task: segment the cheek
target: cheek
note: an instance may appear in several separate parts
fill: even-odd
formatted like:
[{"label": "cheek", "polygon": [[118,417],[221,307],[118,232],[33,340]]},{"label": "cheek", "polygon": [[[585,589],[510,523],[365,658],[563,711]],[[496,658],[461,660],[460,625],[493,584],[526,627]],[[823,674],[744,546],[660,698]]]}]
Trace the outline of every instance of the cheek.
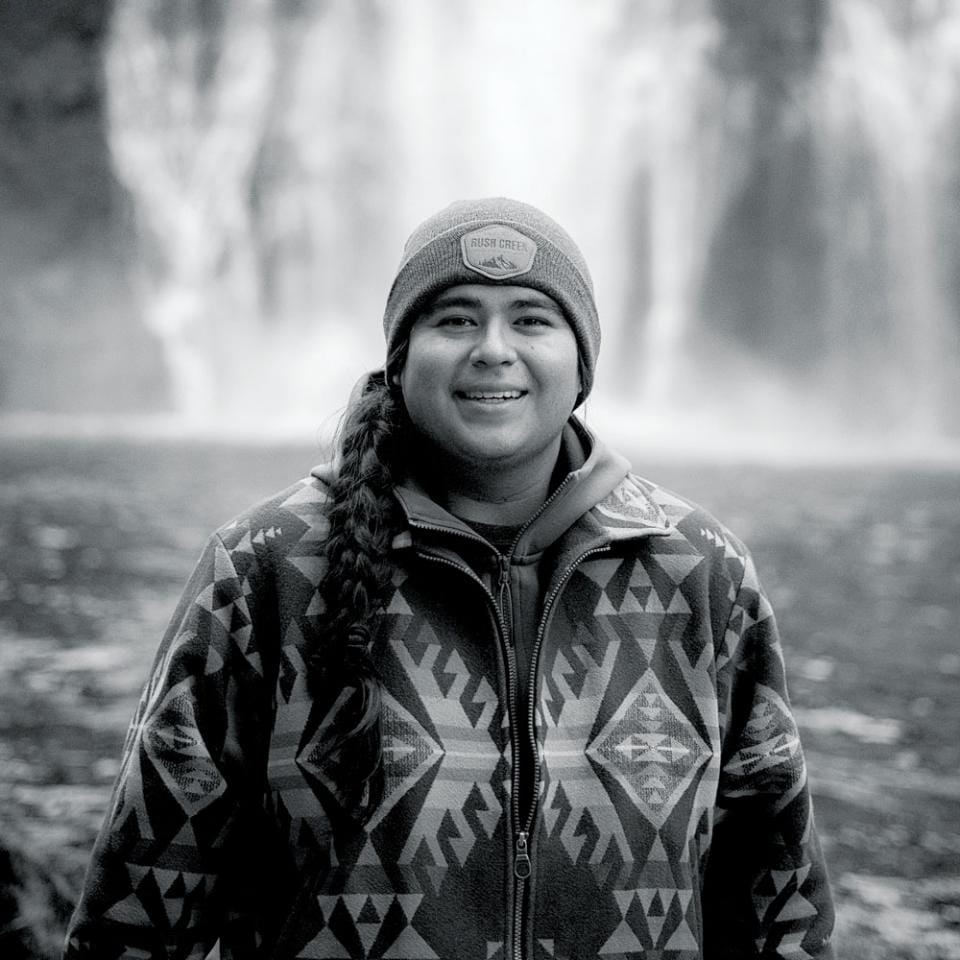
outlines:
[{"label": "cheek", "polygon": [[400,376],[400,388],[408,411],[415,422],[435,407],[444,394],[449,380],[449,363],[438,351],[423,349],[412,339]]},{"label": "cheek", "polygon": [[575,340],[562,344],[552,357],[549,366],[548,377],[554,395],[559,403],[567,404],[568,399],[571,406],[580,392],[581,386],[581,381],[579,355]]}]

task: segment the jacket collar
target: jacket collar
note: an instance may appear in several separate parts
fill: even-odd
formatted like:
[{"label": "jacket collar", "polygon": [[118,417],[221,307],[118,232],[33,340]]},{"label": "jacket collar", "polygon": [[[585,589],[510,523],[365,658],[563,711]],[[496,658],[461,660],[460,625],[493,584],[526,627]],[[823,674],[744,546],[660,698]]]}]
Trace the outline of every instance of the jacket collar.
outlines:
[{"label": "jacket collar", "polygon": [[[590,528],[590,546],[669,532],[671,526],[667,516],[651,495],[650,489],[629,474],[629,461],[602,444],[575,416],[570,418],[562,436],[561,454],[569,471],[540,510],[522,531],[514,550],[514,563],[533,562],[573,526]],[[448,535],[476,539],[476,534],[469,526],[434,501],[414,477],[409,477],[396,487],[396,495],[410,527],[393,541],[396,548],[411,546],[424,537]],[[590,522],[585,525],[576,522],[588,516]]]}]

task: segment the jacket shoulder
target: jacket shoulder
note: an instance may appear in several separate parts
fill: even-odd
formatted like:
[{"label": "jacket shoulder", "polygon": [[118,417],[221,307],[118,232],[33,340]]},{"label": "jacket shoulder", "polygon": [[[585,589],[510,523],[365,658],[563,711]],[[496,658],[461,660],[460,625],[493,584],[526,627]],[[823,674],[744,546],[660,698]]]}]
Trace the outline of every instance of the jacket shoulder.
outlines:
[{"label": "jacket shoulder", "polygon": [[256,503],[216,530],[214,535],[222,541],[230,553],[241,552],[254,553],[256,547],[270,547],[272,552],[286,553],[293,545],[307,540],[316,545],[326,538],[328,529],[327,512],[330,497],[328,480],[312,474],[299,480],[273,495]]},{"label": "jacket shoulder", "polygon": [[673,549],[692,550],[710,559],[721,560],[727,565],[742,569],[750,560],[750,553],[743,541],[709,511],[699,504],[652,481],[630,473],[626,480],[642,491],[659,510],[665,519],[667,538],[665,544],[673,543]]}]

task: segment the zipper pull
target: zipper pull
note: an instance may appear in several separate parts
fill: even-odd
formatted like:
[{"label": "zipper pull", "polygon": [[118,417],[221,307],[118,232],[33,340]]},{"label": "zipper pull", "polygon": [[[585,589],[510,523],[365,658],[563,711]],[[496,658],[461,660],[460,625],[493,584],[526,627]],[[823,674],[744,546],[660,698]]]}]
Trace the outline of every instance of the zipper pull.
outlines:
[{"label": "zipper pull", "polygon": [[[507,602],[509,594],[510,558],[501,554],[499,558],[498,603],[502,618],[509,627],[509,622],[507,619]],[[509,641],[512,647],[513,643],[512,629],[509,633]]]},{"label": "zipper pull", "polygon": [[531,874],[531,861],[527,849],[528,833],[525,831],[520,831],[517,836],[516,845],[516,853],[514,867],[515,876],[519,879],[527,879]]}]

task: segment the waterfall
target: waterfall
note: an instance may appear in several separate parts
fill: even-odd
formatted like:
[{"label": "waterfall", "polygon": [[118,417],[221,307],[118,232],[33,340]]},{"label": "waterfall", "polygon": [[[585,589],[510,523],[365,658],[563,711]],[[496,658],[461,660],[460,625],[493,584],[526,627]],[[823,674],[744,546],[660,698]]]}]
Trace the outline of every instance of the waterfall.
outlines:
[{"label": "waterfall", "polygon": [[595,411],[629,422],[636,435],[773,435],[904,437],[931,443],[960,432],[958,325],[960,225],[955,199],[960,181],[960,8],[940,0],[820,0],[748,10],[734,0],[607,0],[587,5],[575,0],[449,4],[436,0],[221,1],[199,6],[180,0],[117,0],[106,60],[111,152],[137,218],[144,319],[164,342],[179,411],[187,418],[299,418],[315,424],[342,405],[352,380],[381,361],[379,316],[404,238],[415,223],[451,199],[499,192],[542,205],[577,236],[594,272],[604,329]]},{"label": "waterfall", "polygon": [[[960,428],[960,368],[958,302],[947,282],[957,267],[958,191],[960,132],[960,8],[955,4],[915,4],[912,11],[886,12],[865,0],[844,0],[835,7],[832,27],[817,79],[816,108],[823,119],[817,133],[828,213],[828,291],[826,315],[832,348],[824,368],[828,382],[847,388],[838,395],[860,415],[896,423],[911,435],[931,437]],[[851,391],[864,391],[869,409],[864,411]]]},{"label": "waterfall", "polygon": [[749,120],[751,90],[725,83],[715,67],[723,36],[707,1],[674,4],[620,4],[609,25],[608,43],[614,50],[605,92],[597,106],[596,139],[602,145],[594,183],[607,187],[598,199],[604,210],[604,229],[611,235],[606,257],[600,259],[597,284],[614,292],[616,321],[610,335],[612,363],[605,367],[620,396],[650,421],[674,415],[695,397],[689,387],[693,372],[686,363],[689,338],[694,337],[698,294],[703,284],[710,239],[732,192],[744,178],[747,160],[738,146]]},{"label": "waterfall", "polygon": [[258,294],[248,198],[252,173],[267,116],[268,96],[274,65],[269,40],[270,0],[232,0],[226,3],[202,5],[164,0],[134,0],[117,4],[106,65],[110,143],[118,176],[132,194],[144,247],[144,317],[165,348],[178,406],[187,415],[202,416],[216,409],[223,371],[230,368],[232,347],[255,320]]}]

